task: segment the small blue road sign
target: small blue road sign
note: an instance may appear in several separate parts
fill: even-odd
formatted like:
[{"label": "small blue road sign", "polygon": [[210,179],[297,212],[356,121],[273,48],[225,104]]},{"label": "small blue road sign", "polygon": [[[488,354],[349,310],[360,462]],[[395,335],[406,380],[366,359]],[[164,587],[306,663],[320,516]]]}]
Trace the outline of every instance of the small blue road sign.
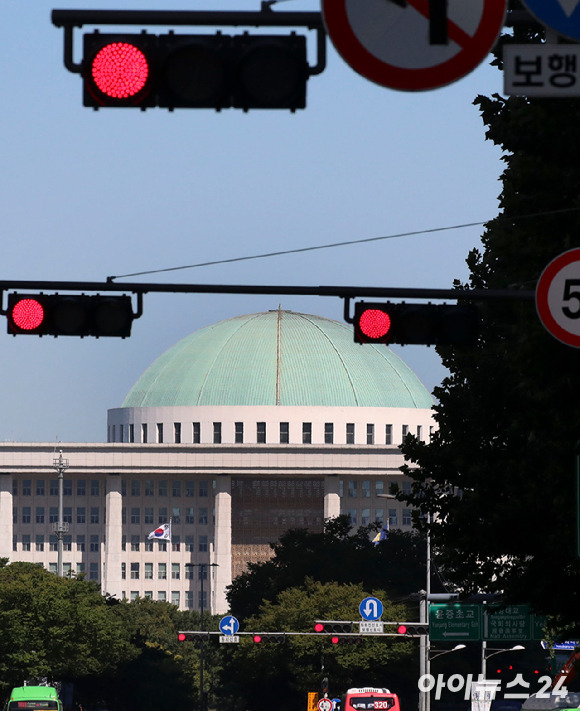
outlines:
[{"label": "small blue road sign", "polygon": [[363,599],[359,606],[359,610],[362,618],[365,620],[370,620],[372,621],[380,619],[383,613],[383,604],[377,597],[368,597]]},{"label": "small blue road sign", "polygon": [[543,24],[555,30],[563,36],[576,40],[580,39],[580,0],[524,0],[524,4],[536,19]]},{"label": "small blue road sign", "polygon": [[219,628],[222,634],[230,636],[234,635],[238,632],[239,628],[239,621],[233,616],[226,616],[221,619],[219,624]]}]

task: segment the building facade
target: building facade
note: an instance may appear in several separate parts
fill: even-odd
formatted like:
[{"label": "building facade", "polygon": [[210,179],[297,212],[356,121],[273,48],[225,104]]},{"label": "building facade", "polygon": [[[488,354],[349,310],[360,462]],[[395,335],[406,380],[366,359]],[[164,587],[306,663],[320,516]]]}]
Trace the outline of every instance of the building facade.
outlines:
[{"label": "building facade", "polygon": [[[121,598],[149,597],[174,603],[183,609],[205,609],[215,613],[227,612],[226,586],[251,563],[268,559],[273,542],[286,530],[298,527],[321,530],[325,519],[345,513],[356,526],[376,521],[410,531],[411,511],[400,502],[386,497],[394,484],[404,490],[411,485],[400,472],[403,459],[399,446],[407,432],[428,441],[433,427],[431,396],[406,364],[384,346],[354,344],[350,326],[323,318],[280,310],[232,318],[196,332],[169,349],[140,377],[119,408],[108,410],[107,442],[84,444],[3,443],[0,451],[0,556],[57,569],[57,529],[62,512],[64,573],[80,573],[100,583],[103,591]],[[147,538],[161,524],[171,522],[171,542]]]}]

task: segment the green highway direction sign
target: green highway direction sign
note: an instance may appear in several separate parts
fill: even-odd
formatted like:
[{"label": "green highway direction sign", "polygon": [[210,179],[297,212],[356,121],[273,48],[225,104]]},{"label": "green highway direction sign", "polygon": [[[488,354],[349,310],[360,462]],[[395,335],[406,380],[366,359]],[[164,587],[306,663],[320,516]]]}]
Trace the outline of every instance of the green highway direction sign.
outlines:
[{"label": "green highway direction sign", "polygon": [[496,610],[488,609],[476,604],[449,603],[445,604],[429,604],[429,627],[431,641],[518,641],[541,640],[546,619],[531,612],[528,605],[512,605]]}]

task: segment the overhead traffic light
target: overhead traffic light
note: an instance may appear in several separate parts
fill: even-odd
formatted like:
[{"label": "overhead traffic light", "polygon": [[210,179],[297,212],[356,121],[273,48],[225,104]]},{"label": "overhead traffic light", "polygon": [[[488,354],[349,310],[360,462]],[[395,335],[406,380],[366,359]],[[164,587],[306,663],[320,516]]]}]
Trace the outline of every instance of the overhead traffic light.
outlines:
[{"label": "overhead traffic light", "polygon": [[286,635],[283,633],[258,633],[253,635],[253,642],[257,644],[264,643],[284,643],[286,640]]},{"label": "overhead traffic light", "polygon": [[405,636],[414,637],[421,636],[429,634],[429,627],[428,623],[423,624],[419,623],[405,622],[401,622],[403,623],[398,623],[396,628],[397,634]]},{"label": "overhead traffic light", "polygon": [[132,322],[136,315],[133,313],[131,297],[126,295],[97,295],[31,294],[8,294],[7,317],[7,333],[15,335],[19,334],[63,336],[130,337]]},{"label": "overhead traffic light", "polygon": [[449,304],[381,303],[357,302],[354,307],[354,341],[360,343],[409,344],[442,345],[471,345],[477,343],[479,320],[479,316],[476,306],[469,304],[459,305]]},{"label": "overhead traffic light", "polygon": [[178,108],[212,108],[219,111],[226,108],[255,109],[303,109],[306,105],[306,85],[309,74],[307,56],[306,37],[295,33],[276,35],[225,35],[221,33],[196,35],[170,33],[159,36],[145,32],[138,34],[104,34],[97,31],[85,35],[82,68],[84,87],[83,104],[92,107],[138,107],[144,109],[157,106],[171,110]]},{"label": "overhead traffic light", "polygon": [[331,634],[344,633],[353,633],[353,623],[345,621],[317,621],[314,626],[314,632]]},{"label": "overhead traffic light", "polygon": [[209,640],[210,636],[209,631],[179,631],[178,634],[178,641],[182,642],[187,641],[200,642]]}]

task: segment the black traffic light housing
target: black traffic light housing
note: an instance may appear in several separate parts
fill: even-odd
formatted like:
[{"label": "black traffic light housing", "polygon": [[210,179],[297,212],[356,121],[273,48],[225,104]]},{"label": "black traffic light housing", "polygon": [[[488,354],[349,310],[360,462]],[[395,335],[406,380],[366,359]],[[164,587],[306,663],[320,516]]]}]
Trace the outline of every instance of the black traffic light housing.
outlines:
[{"label": "black traffic light housing", "polygon": [[317,621],[314,628],[315,632],[328,634],[351,633],[353,632],[353,622],[345,621]]},{"label": "black traffic light housing", "polygon": [[306,38],[295,33],[272,35],[226,35],[221,33],[189,35],[171,32],[162,36],[144,32],[137,34],[104,34],[96,31],[83,36],[84,50],[81,72],[84,86],[83,105],[91,107],[137,107],[143,109],[157,106],[171,110],[178,108],[212,108],[219,111],[226,108],[255,109],[303,109],[306,105],[306,86],[309,75]]},{"label": "black traffic light housing", "polygon": [[258,644],[263,643],[269,644],[270,643],[282,643],[286,642],[287,636],[283,633],[270,633],[264,632],[262,633],[255,633],[253,636],[253,641]]},{"label": "black traffic light housing", "polygon": [[210,637],[209,631],[178,631],[178,641],[182,642],[186,641],[199,642],[208,641]]},{"label": "black traffic light housing", "polygon": [[376,303],[360,301],[354,304],[354,341],[360,343],[446,345],[472,345],[477,342],[479,327],[479,312],[474,304],[449,304],[387,303]]},{"label": "black traffic light housing", "polygon": [[133,319],[138,315],[133,312],[131,297],[126,295],[103,295],[31,294],[10,293],[8,297],[6,314],[7,318],[7,333],[14,335],[20,334],[33,335],[71,336],[118,337],[125,338],[130,336]]},{"label": "black traffic light housing", "polygon": [[397,633],[404,636],[413,637],[420,637],[429,634],[429,623],[399,622],[396,627]]}]

